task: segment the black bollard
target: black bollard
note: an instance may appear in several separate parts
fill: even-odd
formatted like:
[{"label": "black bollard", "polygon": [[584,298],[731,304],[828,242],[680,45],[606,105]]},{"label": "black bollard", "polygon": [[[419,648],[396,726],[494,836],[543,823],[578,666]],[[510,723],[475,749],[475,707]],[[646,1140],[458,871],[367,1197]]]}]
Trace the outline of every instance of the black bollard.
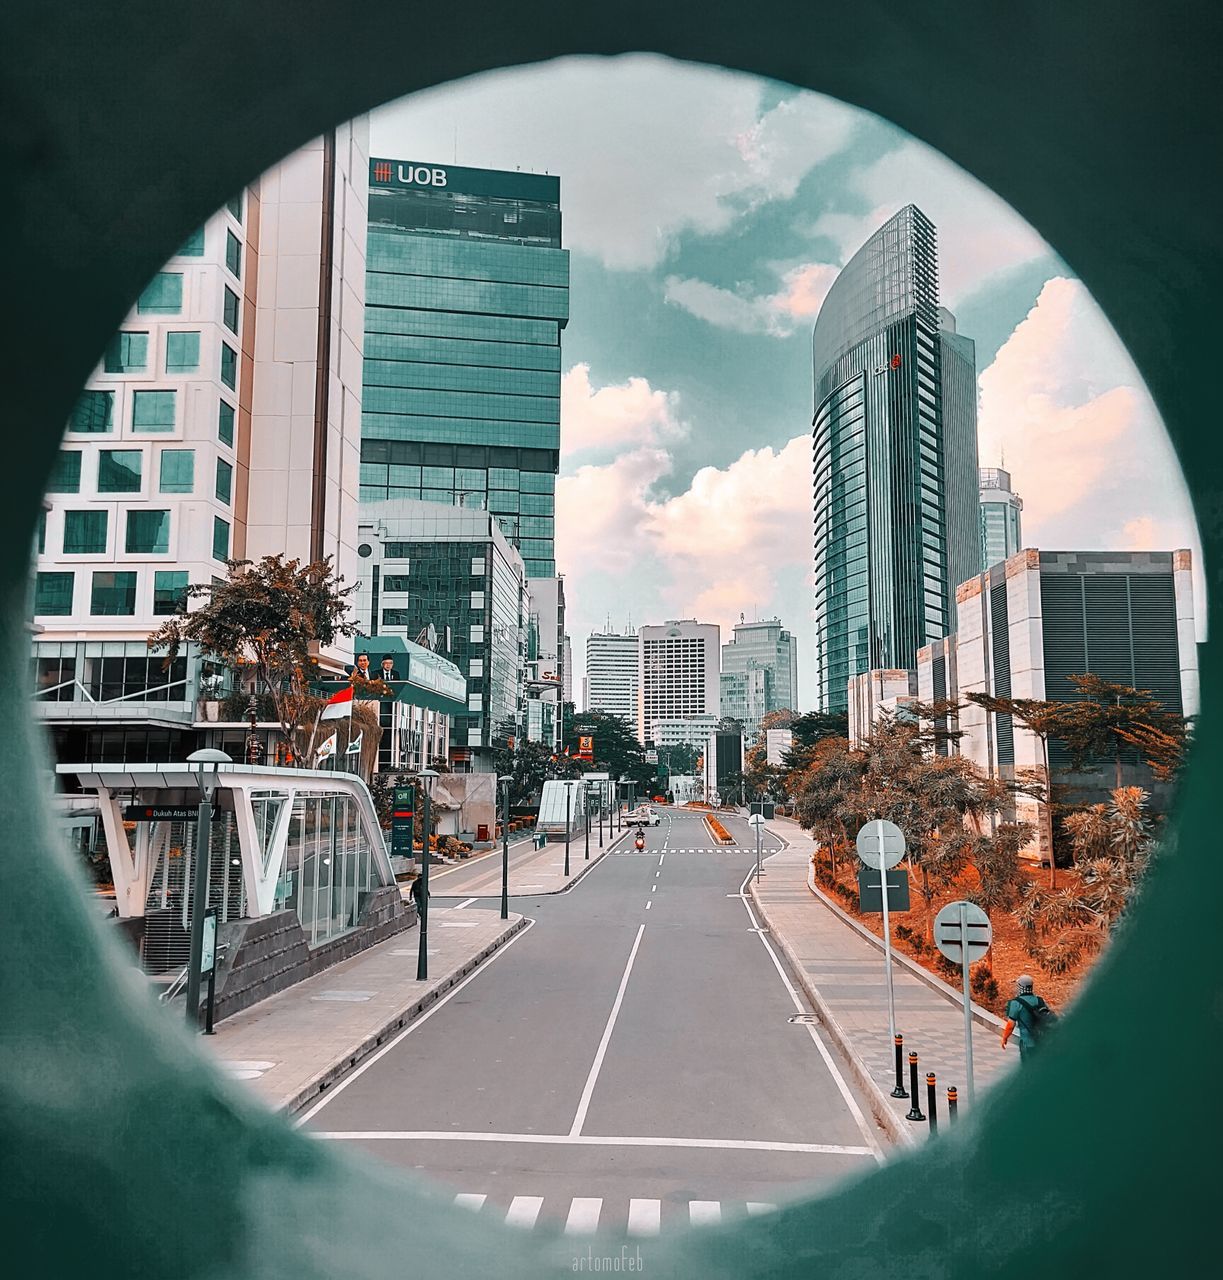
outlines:
[{"label": "black bollard", "polygon": [[947,1092],[947,1103],[949,1122],[954,1124],[958,1118],[958,1094],[955,1086],[949,1086]]},{"label": "black bollard", "polygon": [[894,1038],[895,1044],[895,1086],[891,1093],[893,1098],[904,1098],[909,1096],[903,1085],[903,1034],[897,1033]]},{"label": "black bollard", "polygon": [[928,1072],[926,1077],[929,1117],[929,1125],[931,1137],[937,1132],[937,1104],[936,1073]]},{"label": "black bollard", "polygon": [[910,1086],[912,1098],[912,1105],[905,1118],[911,1121],[924,1121],[926,1116],[920,1111],[918,1085],[918,1056],[916,1052],[910,1052],[908,1056],[910,1075]]}]

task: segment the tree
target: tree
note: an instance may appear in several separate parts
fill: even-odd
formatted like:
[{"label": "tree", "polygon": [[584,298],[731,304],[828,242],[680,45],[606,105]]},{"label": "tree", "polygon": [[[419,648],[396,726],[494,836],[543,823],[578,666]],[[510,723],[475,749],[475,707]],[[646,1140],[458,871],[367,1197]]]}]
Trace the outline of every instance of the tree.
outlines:
[{"label": "tree", "polygon": [[1122,764],[1126,752],[1136,749],[1151,767],[1169,777],[1174,774],[1183,756],[1185,737],[1184,719],[1171,713],[1153,692],[1111,682],[1093,673],[1068,676],[1081,698],[1054,704],[1057,708],[1052,735],[1065,745],[1076,769],[1089,768],[1093,760],[1111,756],[1114,766],[1114,790],[1122,788]]},{"label": "tree", "polygon": [[1027,934],[1029,956],[1050,973],[1063,973],[1077,966],[1084,957],[1098,951],[1132,904],[1153,853],[1150,824],[1146,814],[1147,793],[1139,787],[1114,789],[1109,803],[1093,805],[1067,818],[1065,825],[1075,845],[1082,883],[1078,889],[1068,887],[1059,891],[1031,888],[1021,903],[1017,918]]},{"label": "tree", "polygon": [[616,779],[628,777],[637,782],[643,792],[655,782],[657,776],[655,767],[646,761],[644,750],[625,721],[620,717],[603,711],[593,710],[574,714],[564,745],[572,757],[576,756],[581,736],[593,737],[593,761],[578,763],[588,771],[606,772]]},{"label": "tree", "polygon": [[319,700],[310,692],[311,681],[318,678],[317,650],[357,630],[348,615],[348,598],[356,587],[343,587],[343,579],[333,575],[330,557],[305,564],[278,554],[257,561],[228,560],[226,579],[187,587],[188,598],[204,601],[199,608],[168,618],[148,640],[149,649],[167,651],[167,664],[175,658],[184,642],[196,643],[202,652],[232,666],[252,665],[259,682],[271,697],[283,739],[295,764],[308,750],[300,740],[301,731]]}]

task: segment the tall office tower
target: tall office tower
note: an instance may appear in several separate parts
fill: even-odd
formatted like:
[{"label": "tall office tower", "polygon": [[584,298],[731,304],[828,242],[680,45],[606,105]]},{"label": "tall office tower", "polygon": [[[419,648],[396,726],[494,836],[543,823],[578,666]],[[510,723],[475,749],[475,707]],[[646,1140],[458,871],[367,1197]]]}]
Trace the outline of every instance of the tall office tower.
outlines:
[{"label": "tall office tower", "polygon": [[[205,739],[242,757],[244,732],[212,730],[199,720],[200,678],[208,673],[213,702],[232,689],[232,674],[185,652],[167,669],[145,638],[184,604],[186,587],[225,575],[225,560],[281,553],[306,561],[327,553],[348,581],[355,579],[368,120],[362,117],[299,149],[240,193],[193,234],[149,284],[110,344],[71,415],[38,538],[33,608],[39,716],[49,725],[61,759],[119,761],[181,759]],[[351,652],[351,645],[319,655],[334,670]]]},{"label": "tall office tower", "polygon": [[560,333],[568,319],[569,258],[562,244],[558,177],[374,159],[370,161],[361,465],[361,500],[407,498],[483,508],[495,515],[505,536],[521,552],[530,579],[555,577],[554,491],[559,462]]},{"label": "tall office tower", "polygon": [[407,499],[362,505],[359,548],[361,572],[357,604],[358,626],[370,638],[386,635],[426,644],[455,664],[466,679],[466,712],[451,717],[451,760],[459,771],[486,771],[492,768],[492,755],[510,733],[522,732],[526,635],[530,604],[522,559],[487,513]]},{"label": "tall office tower", "polygon": [[1022,546],[1021,520],[1022,500],[1013,490],[1010,473],[1002,468],[979,468],[981,568],[985,570],[1015,554]]},{"label": "tall office tower", "polygon": [[587,708],[620,716],[629,727],[637,728],[638,634],[593,633],[587,638],[586,663],[588,687]]},{"label": "tall office tower", "polygon": [[954,586],[979,569],[975,374],[972,342],[954,333],[954,320],[939,308],[935,228],[912,204],[901,210],[867,241],[840,273],[824,301],[813,332],[814,420],[815,597],[817,702],[822,711],[845,710],[849,677],[876,668],[911,668],[917,648],[946,633],[954,614]]},{"label": "tall office tower", "polygon": [[638,665],[637,727],[639,740],[645,744],[655,721],[687,721],[694,717],[717,716],[719,711],[719,626],[690,620],[671,620],[661,625],[650,625],[639,628]]},{"label": "tall office tower", "polygon": [[568,677],[565,628],[566,618],[565,578],[560,575],[529,580],[530,602],[530,638],[528,642],[527,737],[533,741],[547,742],[554,747],[560,746],[563,727],[561,706]]},{"label": "tall office tower", "polygon": [[745,740],[750,742],[757,736],[762,718],[771,711],[796,708],[797,690],[797,647],[793,635],[785,629],[778,618],[748,624],[741,619],[733,629],[733,640],[722,646],[720,688],[721,716],[734,718],[742,723]]}]

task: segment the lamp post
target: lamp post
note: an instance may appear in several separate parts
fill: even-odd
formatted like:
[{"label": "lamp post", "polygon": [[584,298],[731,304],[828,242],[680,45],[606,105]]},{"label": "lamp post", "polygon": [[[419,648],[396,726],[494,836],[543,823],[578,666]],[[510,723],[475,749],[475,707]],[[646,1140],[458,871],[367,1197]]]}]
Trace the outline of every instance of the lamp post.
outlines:
[{"label": "lamp post", "polygon": [[502,878],[501,919],[508,919],[508,886],[509,844],[508,839],[510,786],[514,776],[506,774],[499,777],[498,781],[502,788]]},{"label": "lamp post", "polygon": [[599,848],[603,849],[603,836],[604,810],[606,805],[607,785],[606,780],[600,780],[599,787]]},{"label": "lamp post", "polygon": [[566,821],[565,844],[564,875],[567,879],[570,874],[570,854],[571,820],[572,790],[576,783],[569,780],[564,783],[566,792]]},{"label": "lamp post", "polygon": [[204,916],[207,905],[211,836],[212,801],[217,785],[217,772],[219,763],[232,763],[231,757],[218,749],[204,748],[191,753],[187,758],[188,763],[196,766],[200,798],[192,892],[190,944],[186,994],[187,1018],[189,1026],[198,1027],[202,961]]},{"label": "lamp post", "polygon": [[430,858],[429,840],[430,832],[430,800],[432,787],[438,777],[438,773],[426,767],[419,771],[418,776],[424,795],[422,846],[421,892],[418,906],[419,926],[419,941],[417,981],[426,981],[428,977],[427,950],[428,880]]},{"label": "lamp post", "polygon": [[591,827],[590,812],[591,797],[595,784],[588,781],[584,787],[584,805],[585,849],[584,860],[589,860],[590,848],[590,831]]}]

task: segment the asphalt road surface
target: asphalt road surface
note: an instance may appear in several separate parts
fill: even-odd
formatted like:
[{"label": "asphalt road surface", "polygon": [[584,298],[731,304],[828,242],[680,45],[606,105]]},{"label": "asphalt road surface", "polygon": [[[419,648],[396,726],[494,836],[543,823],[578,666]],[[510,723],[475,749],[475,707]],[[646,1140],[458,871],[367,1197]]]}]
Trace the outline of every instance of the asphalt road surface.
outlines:
[{"label": "asphalt road surface", "polygon": [[[790,1020],[809,1012],[741,890],[755,866],[755,839],[743,819],[723,818],[737,846],[719,848],[699,813],[666,809],[662,826],[648,829],[643,853],[626,841],[567,892],[514,902],[534,923],[426,1015],[341,1082],[302,1118],[310,1130],[431,1177],[466,1207],[525,1228],[550,1224],[576,1237],[600,1231],[647,1237],[674,1227],[759,1212],[873,1164],[883,1141],[864,1103],[841,1074],[816,1025]],[[444,880],[434,895],[431,925],[462,918],[458,897],[443,898]]]}]

